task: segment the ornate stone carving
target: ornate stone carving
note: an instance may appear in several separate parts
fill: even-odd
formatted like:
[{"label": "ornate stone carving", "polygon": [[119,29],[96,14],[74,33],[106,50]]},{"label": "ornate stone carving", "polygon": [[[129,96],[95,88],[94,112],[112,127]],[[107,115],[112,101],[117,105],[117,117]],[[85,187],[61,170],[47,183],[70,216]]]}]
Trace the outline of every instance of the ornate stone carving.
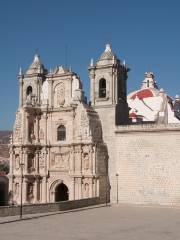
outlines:
[{"label": "ornate stone carving", "polygon": [[33,173],[31,172],[35,171],[34,160],[34,154],[30,154],[32,153],[28,154],[28,164],[27,162],[28,169],[28,173]]},{"label": "ornate stone carving", "polygon": [[87,145],[83,147],[82,158],[84,171],[85,169],[87,171],[90,167],[90,162],[89,149],[89,145],[88,147]]},{"label": "ornate stone carving", "polygon": [[44,138],[44,132],[42,128],[39,130],[39,137],[42,141]]},{"label": "ornate stone carving", "polygon": [[13,138],[14,136],[14,141],[19,141],[21,137],[21,133],[22,119],[22,114],[18,112],[16,114],[16,119],[14,127],[14,131]]},{"label": "ornate stone carving", "polygon": [[14,195],[15,199],[19,197],[19,187],[20,189],[19,183],[15,183],[14,190]]},{"label": "ornate stone carving", "polygon": [[88,183],[84,183],[84,189],[83,194],[84,198],[88,198],[89,196],[89,184]]},{"label": "ornate stone carving", "polygon": [[89,163],[90,163],[89,159],[89,155],[86,153],[85,152],[83,157],[84,159],[84,169],[87,170],[89,169]]},{"label": "ornate stone carving", "polygon": [[56,168],[62,170],[68,170],[69,168],[70,151],[71,150],[65,150],[67,151],[63,151],[59,153],[52,153],[51,160],[51,166],[52,168]]},{"label": "ornate stone carving", "polygon": [[45,166],[45,153],[43,153],[39,155],[39,165],[40,169],[43,169]]},{"label": "ornate stone carving", "polygon": [[27,199],[29,203],[32,203],[34,199],[34,194],[33,193],[34,187],[33,183],[28,183],[27,186]]},{"label": "ornate stone carving", "polygon": [[20,157],[19,154],[16,154],[15,157],[15,169],[18,170],[19,168],[20,161]]},{"label": "ornate stone carving", "polygon": [[56,94],[56,103],[57,107],[62,106],[64,105],[65,101],[65,88],[64,83],[59,83],[61,84],[58,84],[55,90]]},{"label": "ornate stone carving", "polygon": [[88,120],[87,114],[85,110],[83,110],[81,114],[81,126],[83,127],[87,127],[89,123],[89,118]]}]

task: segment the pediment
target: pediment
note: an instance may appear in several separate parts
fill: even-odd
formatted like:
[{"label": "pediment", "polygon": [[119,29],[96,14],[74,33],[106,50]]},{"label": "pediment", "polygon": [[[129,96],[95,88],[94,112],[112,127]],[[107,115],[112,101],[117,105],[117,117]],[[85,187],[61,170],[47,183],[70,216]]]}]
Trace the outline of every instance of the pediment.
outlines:
[{"label": "pediment", "polygon": [[68,71],[65,67],[61,66],[59,66],[55,69],[54,74],[63,74],[68,72]]}]

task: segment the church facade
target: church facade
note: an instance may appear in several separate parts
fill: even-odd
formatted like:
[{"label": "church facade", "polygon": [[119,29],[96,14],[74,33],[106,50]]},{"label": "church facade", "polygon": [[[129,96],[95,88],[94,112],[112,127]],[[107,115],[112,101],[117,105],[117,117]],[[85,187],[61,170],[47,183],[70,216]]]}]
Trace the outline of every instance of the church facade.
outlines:
[{"label": "church facade", "polygon": [[41,203],[80,199],[99,196],[103,202],[107,201],[129,203],[178,205],[180,197],[180,165],[179,161],[180,147],[179,100],[171,101],[168,96],[158,89],[151,73],[146,73],[141,90],[127,96],[127,82],[129,68],[113,53],[111,46],[107,44],[105,50],[95,63],[92,59],[89,66],[90,90],[90,105],[86,102],[81,81],[77,74],[68,69],[60,66],[49,72],[45,68],[41,62],[39,56],[35,55],[34,60],[26,72],[20,71],[18,76],[19,82],[19,103],[11,141],[10,159],[9,189],[11,193],[10,201],[19,204],[21,199],[21,189],[23,189],[22,199],[23,203]]},{"label": "church facade", "polygon": [[88,106],[82,88],[82,83],[78,76],[70,70],[66,69],[61,66],[57,67],[54,71],[48,73],[40,61],[39,56],[35,55],[33,62],[24,74],[20,71],[18,78],[19,80],[19,107],[16,115],[10,153],[10,172],[9,176],[10,182],[9,189],[11,193],[11,202],[20,204],[21,186],[23,190],[22,203],[41,203],[80,199],[98,196],[105,197],[107,183],[107,162],[108,156],[107,151],[107,147],[102,138],[102,129],[99,117],[92,107]]}]

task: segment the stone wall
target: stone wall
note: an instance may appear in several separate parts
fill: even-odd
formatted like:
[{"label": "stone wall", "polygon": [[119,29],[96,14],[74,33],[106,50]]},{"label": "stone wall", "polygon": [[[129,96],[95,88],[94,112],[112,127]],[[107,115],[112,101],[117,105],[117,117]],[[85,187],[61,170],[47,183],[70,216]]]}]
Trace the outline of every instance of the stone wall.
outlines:
[{"label": "stone wall", "polygon": [[[79,200],[62,202],[55,203],[39,204],[34,204],[24,205],[23,208],[23,215],[28,214],[42,213],[51,212],[62,211],[76,209],[90,206],[97,205],[101,203],[102,203],[99,198],[86,198],[88,199],[83,199]],[[0,207],[0,217],[11,216],[19,215],[20,213],[20,206],[7,206],[5,207]]]},{"label": "stone wall", "polygon": [[180,205],[180,124],[170,124],[168,125],[147,125],[125,126],[117,127],[115,133],[115,145],[114,150],[116,155],[114,160],[116,165],[116,171],[118,178],[115,173],[110,179],[111,185],[111,198],[112,202],[117,201],[117,193],[119,202],[127,203],[144,204],[177,205]]}]

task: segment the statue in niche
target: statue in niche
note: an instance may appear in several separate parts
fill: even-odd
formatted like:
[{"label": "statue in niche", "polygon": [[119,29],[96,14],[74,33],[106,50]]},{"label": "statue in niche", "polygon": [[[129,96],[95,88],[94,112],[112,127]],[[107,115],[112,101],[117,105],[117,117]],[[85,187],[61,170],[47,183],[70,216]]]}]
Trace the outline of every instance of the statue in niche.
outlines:
[{"label": "statue in niche", "polygon": [[39,137],[42,141],[44,138],[44,133],[43,129],[40,129],[39,132]]},{"label": "statue in niche", "polygon": [[15,198],[18,198],[19,194],[19,183],[15,183],[15,184],[14,192]]},{"label": "statue in niche", "polygon": [[34,171],[35,171],[34,164],[34,155],[33,154],[29,154],[28,157],[28,172],[30,173]]},{"label": "statue in niche", "polygon": [[64,83],[60,83],[57,87],[56,92],[57,90],[56,94],[57,100],[57,106],[60,107],[58,106],[63,106],[65,102],[65,90]]},{"label": "statue in niche", "polygon": [[32,203],[34,198],[33,189],[33,184],[31,183],[28,184],[27,193],[27,197],[29,202]]},{"label": "statue in niche", "polygon": [[85,153],[83,157],[84,159],[84,169],[87,170],[89,169],[89,157],[88,153]]},{"label": "statue in niche", "polygon": [[89,185],[90,184],[86,183],[84,185],[84,197],[87,198],[89,197]]},{"label": "statue in niche", "polygon": [[31,102],[32,106],[35,106],[37,102],[37,98],[38,97],[35,96],[31,97]]},{"label": "statue in niche", "polygon": [[33,94],[29,93],[26,98],[26,104],[28,104],[28,105],[32,103],[32,95]]},{"label": "statue in niche", "polygon": [[44,153],[43,155],[39,155],[39,164],[40,168],[44,168]]},{"label": "statue in niche", "polygon": [[35,130],[31,129],[30,138],[32,143],[36,138],[35,137],[34,131]]},{"label": "statue in niche", "polygon": [[16,154],[15,157],[15,169],[18,170],[19,169],[20,159],[19,154]]}]

